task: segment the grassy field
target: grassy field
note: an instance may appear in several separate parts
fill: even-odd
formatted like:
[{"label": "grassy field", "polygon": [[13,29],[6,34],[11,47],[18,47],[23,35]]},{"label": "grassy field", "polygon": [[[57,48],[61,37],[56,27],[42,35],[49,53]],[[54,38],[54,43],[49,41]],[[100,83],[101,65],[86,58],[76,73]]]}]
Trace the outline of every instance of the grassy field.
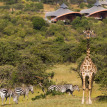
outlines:
[{"label": "grassy field", "polygon": [[74,71],[70,68],[75,68],[78,66],[75,64],[65,64],[61,65],[55,65],[55,66],[48,69],[47,72],[53,72],[51,71],[55,72],[55,76],[52,80],[56,82],[56,84],[67,83],[75,85],[79,85],[80,89],[79,93],[78,91],[74,91],[74,96],[68,94],[52,96],[48,96],[44,99],[40,99],[33,101],[30,99],[32,98],[36,97],[35,96],[40,94],[41,92],[41,90],[40,90],[35,87],[35,92],[34,94],[30,94],[29,96],[29,100],[27,101],[26,97],[22,102],[23,97],[20,97],[19,102],[19,104],[15,104],[12,100],[11,98],[11,103],[9,106],[9,101],[7,101],[7,105],[4,106],[9,107],[107,107],[107,102],[100,102],[96,101],[96,97],[100,95],[102,95],[102,93],[99,89],[99,85],[98,85],[94,83],[94,85],[92,93],[92,98],[93,104],[91,105],[85,105],[87,104],[82,105],[81,103],[82,93],[82,89],[81,80],[78,74],[76,74],[78,73]]},{"label": "grassy field", "polygon": [[4,6],[4,3],[2,2],[0,2],[0,6]]}]

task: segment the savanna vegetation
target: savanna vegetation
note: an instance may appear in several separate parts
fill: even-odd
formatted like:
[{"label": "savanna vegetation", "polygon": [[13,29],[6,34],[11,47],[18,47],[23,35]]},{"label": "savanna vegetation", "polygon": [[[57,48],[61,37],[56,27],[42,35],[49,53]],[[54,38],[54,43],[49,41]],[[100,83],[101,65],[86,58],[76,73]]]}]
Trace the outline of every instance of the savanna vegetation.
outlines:
[{"label": "savanna vegetation", "polygon": [[[46,72],[49,68],[56,64],[74,63],[77,64],[77,68],[71,68],[71,70],[75,70],[75,71],[79,72],[79,67],[84,58],[86,54],[86,45],[87,41],[86,40],[85,35],[83,35],[83,30],[90,27],[94,31],[96,36],[95,37],[90,39],[91,57],[93,61],[96,65],[98,69],[97,76],[96,74],[95,82],[100,85],[100,86],[103,91],[103,93],[106,97],[107,93],[107,19],[101,20],[103,21],[92,19],[94,18],[77,17],[74,21],[70,23],[65,25],[63,22],[59,21],[57,23],[53,23],[51,24],[45,21],[44,18],[45,13],[44,12],[44,3],[47,3],[48,0],[0,0],[4,4],[1,6],[0,4],[0,87],[4,87],[13,88],[22,84],[22,83],[27,85],[29,84],[36,85],[39,83],[43,83],[43,86],[47,88],[49,85],[53,83],[52,79],[55,74],[54,71],[48,72]],[[50,3],[54,5],[53,0],[49,0]],[[93,0],[87,0],[88,2],[93,3]],[[63,1],[62,0],[59,2],[61,3]],[[76,0],[75,1],[74,3],[76,3]],[[63,2],[67,2],[67,0],[66,1]],[[71,1],[72,2],[75,0]]]}]

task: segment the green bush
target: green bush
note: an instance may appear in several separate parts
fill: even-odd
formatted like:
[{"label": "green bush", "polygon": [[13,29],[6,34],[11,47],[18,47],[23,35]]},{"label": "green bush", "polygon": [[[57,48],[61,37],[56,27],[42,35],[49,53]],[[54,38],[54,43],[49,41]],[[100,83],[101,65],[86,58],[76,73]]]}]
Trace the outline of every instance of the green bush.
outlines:
[{"label": "green bush", "polygon": [[43,5],[40,1],[40,3],[31,2],[33,3],[27,4],[26,5],[24,9],[26,11],[37,11],[37,12],[41,10],[42,8],[43,10]]},{"label": "green bush", "polygon": [[47,97],[45,96],[52,95],[52,96],[59,95],[63,95],[64,93],[58,91],[52,90],[54,91],[47,91],[46,94],[41,94],[37,96],[36,95],[33,99],[32,97],[32,101],[42,98],[43,99]]},{"label": "green bush", "polygon": [[87,18],[83,17],[82,18],[80,17],[75,17],[77,18],[73,20],[71,24],[73,27],[77,29],[77,28],[82,27],[86,28],[90,26],[89,25],[88,23],[89,23]]},{"label": "green bush", "polygon": [[81,9],[82,8],[83,8],[87,5],[84,3],[82,3],[79,5]]},{"label": "green bush", "polygon": [[37,17],[33,17],[32,24],[33,22],[33,28],[37,30],[40,30],[44,25],[45,27],[45,23],[46,24],[44,19],[40,17],[36,16]]}]

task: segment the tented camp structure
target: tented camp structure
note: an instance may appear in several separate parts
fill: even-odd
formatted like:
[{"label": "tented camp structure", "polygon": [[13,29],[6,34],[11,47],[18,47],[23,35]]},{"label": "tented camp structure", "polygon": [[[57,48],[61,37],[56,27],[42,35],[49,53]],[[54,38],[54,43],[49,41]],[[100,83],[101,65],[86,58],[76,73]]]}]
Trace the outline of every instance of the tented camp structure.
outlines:
[{"label": "tented camp structure", "polygon": [[85,15],[87,17],[94,17],[96,19],[103,19],[107,17],[107,9],[103,7],[102,6],[101,2],[99,1],[97,1],[94,5],[94,6],[88,9],[82,10],[81,9],[80,13]]},{"label": "tented camp structure", "polygon": [[101,5],[106,6],[107,6],[107,0],[97,0],[96,5],[99,1]]},{"label": "tented camp structure", "polygon": [[46,13],[45,18],[50,18],[51,22],[57,22],[59,20],[66,22],[64,21],[69,20],[71,21],[77,17],[75,16],[81,16],[80,12],[74,12],[68,9],[67,5],[66,5],[63,3],[58,10],[51,12]]}]

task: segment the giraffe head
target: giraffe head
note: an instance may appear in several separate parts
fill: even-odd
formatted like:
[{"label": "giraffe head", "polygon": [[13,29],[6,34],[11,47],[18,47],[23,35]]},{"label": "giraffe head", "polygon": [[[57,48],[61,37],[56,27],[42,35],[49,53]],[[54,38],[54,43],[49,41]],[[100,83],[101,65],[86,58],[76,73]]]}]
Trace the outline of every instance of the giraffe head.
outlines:
[{"label": "giraffe head", "polygon": [[87,29],[84,31],[83,32],[86,36],[87,39],[91,39],[89,38],[94,35],[93,30],[91,30],[89,29],[91,28]]}]

